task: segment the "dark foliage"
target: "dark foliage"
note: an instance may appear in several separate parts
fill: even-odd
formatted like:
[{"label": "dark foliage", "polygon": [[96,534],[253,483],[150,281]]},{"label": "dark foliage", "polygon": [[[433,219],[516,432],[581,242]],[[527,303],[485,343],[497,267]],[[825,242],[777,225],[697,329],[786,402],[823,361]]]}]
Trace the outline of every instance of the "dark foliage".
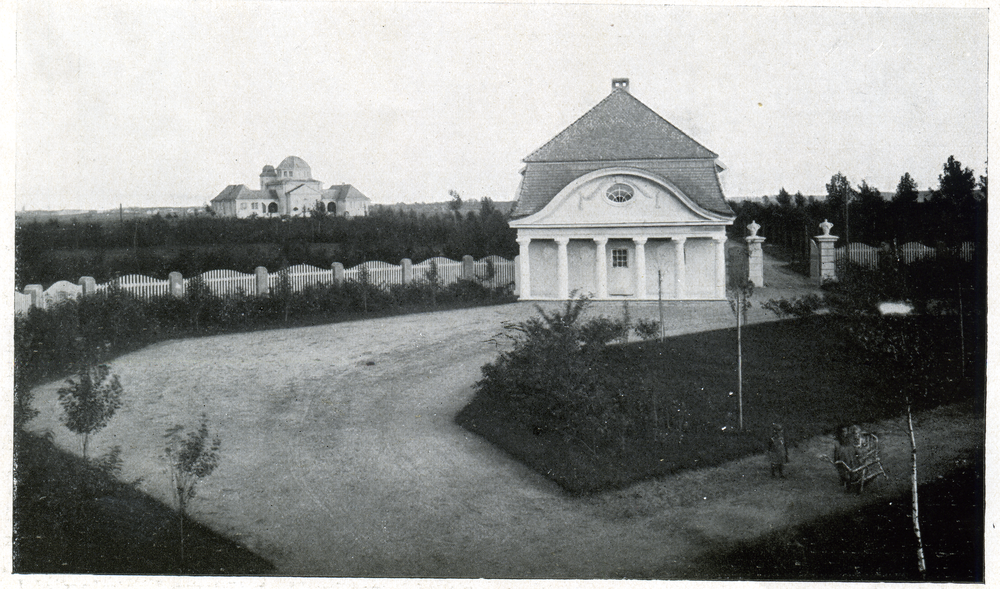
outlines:
[{"label": "dark foliage", "polygon": [[[19,574],[42,573],[129,574],[177,574],[179,564],[177,555],[176,512],[140,491],[134,485],[116,480],[106,469],[60,450],[48,438],[22,433],[15,457],[15,486],[13,500],[13,571]],[[184,541],[189,549],[181,573],[204,575],[259,575],[273,573],[274,567],[242,546],[217,534],[195,522],[187,521]],[[101,459],[112,463],[119,459],[112,454]]]},{"label": "dark foliage", "polygon": [[193,280],[185,297],[163,296],[145,300],[113,287],[102,294],[67,301],[48,309],[35,309],[16,318],[14,327],[15,393],[16,420],[21,423],[31,418],[30,386],[47,378],[57,378],[76,372],[80,366],[101,363],[124,353],[164,339],[208,334],[340,321],[375,314],[383,315],[476,305],[502,304],[515,300],[508,288],[489,288],[475,281],[462,280],[444,287],[437,283],[421,282],[384,289],[371,283],[349,281],[340,285],[313,285],[299,292],[279,288],[270,296],[245,295],[218,297]]},{"label": "dark foliage", "polygon": [[809,245],[811,238],[819,233],[818,224],[826,219],[834,224],[833,234],[840,236],[838,247],[848,243],[863,243],[876,247],[886,244],[922,243],[931,246],[943,245],[952,246],[968,241],[985,245],[987,216],[987,178],[983,175],[977,183],[973,171],[950,157],[938,179],[939,187],[930,191],[930,199],[920,201],[916,183],[908,173],[902,176],[892,199],[886,200],[878,189],[863,182],[855,188],[843,174],[835,174],[827,185],[826,199],[806,198],[799,193],[793,197],[782,187],[774,200],[729,202],[738,217],[729,230],[731,239],[742,240],[746,235],[746,226],[754,220],[762,227],[758,234],[767,238],[768,244],[780,246],[800,260],[807,260],[810,252]]},{"label": "dark foliage", "polygon": [[[784,423],[789,444],[833,429],[835,424],[869,422],[899,414],[899,407],[881,402],[890,383],[871,379],[871,370],[877,370],[837,327],[838,319],[828,314],[774,323],[744,326],[744,432],[737,432],[735,328],[626,345],[598,345],[585,343],[571,309],[517,326],[516,345],[485,368],[474,399],[455,417],[458,424],[483,436],[572,493],[592,493],[683,470],[713,466],[766,449],[772,422]],[[948,386],[927,397],[927,404],[970,400],[969,388]],[[941,339],[954,342],[955,324],[945,321],[935,326]]]},{"label": "dark foliage", "polygon": [[514,231],[509,228],[505,216],[486,198],[477,213],[430,215],[377,207],[366,217],[345,218],[325,215],[296,218],[254,218],[244,219],[209,217],[166,218],[158,216],[115,223],[77,222],[18,223],[15,228],[15,269],[18,289],[32,283],[47,285],[59,280],[75,281],[81,276],[90,276],[103,283],[118,275],[141,274],[163,279],[173,270],[189,277],[214,269],[229,269],[249,273],[260,265],[272,271],[302,262],[325,268],[337,260],[349,268],[362,262],[378,260],[396,264],[404,257],[416,263],[436,255],[458,259],[467,254],[478,259],[492,254],[512,258],[518,251]]}]

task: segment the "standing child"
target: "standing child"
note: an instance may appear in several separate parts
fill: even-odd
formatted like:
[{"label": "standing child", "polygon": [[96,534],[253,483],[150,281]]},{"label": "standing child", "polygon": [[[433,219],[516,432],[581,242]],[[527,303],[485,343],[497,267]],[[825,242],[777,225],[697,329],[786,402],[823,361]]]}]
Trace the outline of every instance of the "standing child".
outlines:
[{"label": "standing child", "polygon": [[769,443],[769,448],[768,453],[770,461],[772,477],[778,476],[785,478],[783,469],[785,464],[789,462],[789,457],[783,434],[783,427],[779,424],[773,424],[772,433]]}]

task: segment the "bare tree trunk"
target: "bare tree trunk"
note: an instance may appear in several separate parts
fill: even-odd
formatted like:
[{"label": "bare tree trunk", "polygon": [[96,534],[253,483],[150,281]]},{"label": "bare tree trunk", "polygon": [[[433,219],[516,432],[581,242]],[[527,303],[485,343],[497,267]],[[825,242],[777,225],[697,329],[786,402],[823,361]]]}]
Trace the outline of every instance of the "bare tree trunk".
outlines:
[{"label": "bare tree trunk", "polygon": [[660,326],[660,342],[664,341],[665,337],[665,332],[664,313],[662,293],[662,270],[658,270],[658,302]]},{"label": "bare tree trunk", "polygon": [[908,402],[907,407],[908,428],[911,444],[912,468],[911,480],[912,498],[912,517],[914,533],[917,540],[917,545],[918,569],[922,578],[926,576],[926,565],[922,539],[919,522],[918,486],[917,479],[917,456],[915,439],[911,408]]}]

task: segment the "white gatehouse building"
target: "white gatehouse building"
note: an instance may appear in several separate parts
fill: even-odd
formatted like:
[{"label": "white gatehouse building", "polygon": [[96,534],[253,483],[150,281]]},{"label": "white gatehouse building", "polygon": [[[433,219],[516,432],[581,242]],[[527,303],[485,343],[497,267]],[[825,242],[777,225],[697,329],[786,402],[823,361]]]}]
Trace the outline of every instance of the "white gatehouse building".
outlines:
[{"label": "white gatehouse building", "polygon": [[526,159],[510,225],[517,230],[521,300],[567,299],[574,290],[598,300],[726,299],[726,228],[736,217],[724,198],[717,174],[725,169],[718,161],[718,156],[666,121],[630,94],[628,79],[614,79],[611,94]]}]

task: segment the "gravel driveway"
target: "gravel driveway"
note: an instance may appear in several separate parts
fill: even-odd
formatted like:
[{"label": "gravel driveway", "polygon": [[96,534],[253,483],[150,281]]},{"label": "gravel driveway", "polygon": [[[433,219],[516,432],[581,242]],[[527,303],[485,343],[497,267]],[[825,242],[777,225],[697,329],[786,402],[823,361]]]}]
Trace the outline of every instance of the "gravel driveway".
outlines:
[{"label": "gravel driveway", "polygon": [[[221,466],[204,482],[190,508],[194,517],[275,563],[280,574],[363,577],[612,578],[671,578],[696,553],[716,543],[748,538],[831,511],[846,510],[906,486],[907,443],[900,430],[883,440],[894,450],[887,469],[899,475],[861,499],[840,494],[831,468],[814,457],[828,450],[828,440],[816,438],[794,451],[790,479],[776,482],[768,477],[762,457],[640,484],[626,490],[588,498],[569,498],[555,485],[453,423],[453,416],[469,400],[481,366],[497,354],[492,339],[504,321],[520,320],[536,313],[532,304],[520,304],[422,314],[320,326],[164,342],[113,361],[126,391],[126,403],[109,426],[91,440],[92,456],[117,443],[124,449],[126,478],[144,477],[142,489],[168,502],[169,478],[161,458],[163,430],[174,424],[195,424],[203,412],[223,440]],[[921,466],[926,477],[942,472],[968,448],[981,446],[983,424],[944,410],[921,425],[922,444],[935,443],[934,462]],[[668,304],[668,321],[672,334],[732,325],[726,302]],[[58,421],[57,382],[36,391],[40,415],[31,426],[36,431],[52,430],[59,445],[78,451],[78,442]],[[656,317],[656,305],[631,305],[632,317]],[[594,314],[618,315],[621,305],[595,305]],[[769,319],[761,310],[751,320]]]}]

